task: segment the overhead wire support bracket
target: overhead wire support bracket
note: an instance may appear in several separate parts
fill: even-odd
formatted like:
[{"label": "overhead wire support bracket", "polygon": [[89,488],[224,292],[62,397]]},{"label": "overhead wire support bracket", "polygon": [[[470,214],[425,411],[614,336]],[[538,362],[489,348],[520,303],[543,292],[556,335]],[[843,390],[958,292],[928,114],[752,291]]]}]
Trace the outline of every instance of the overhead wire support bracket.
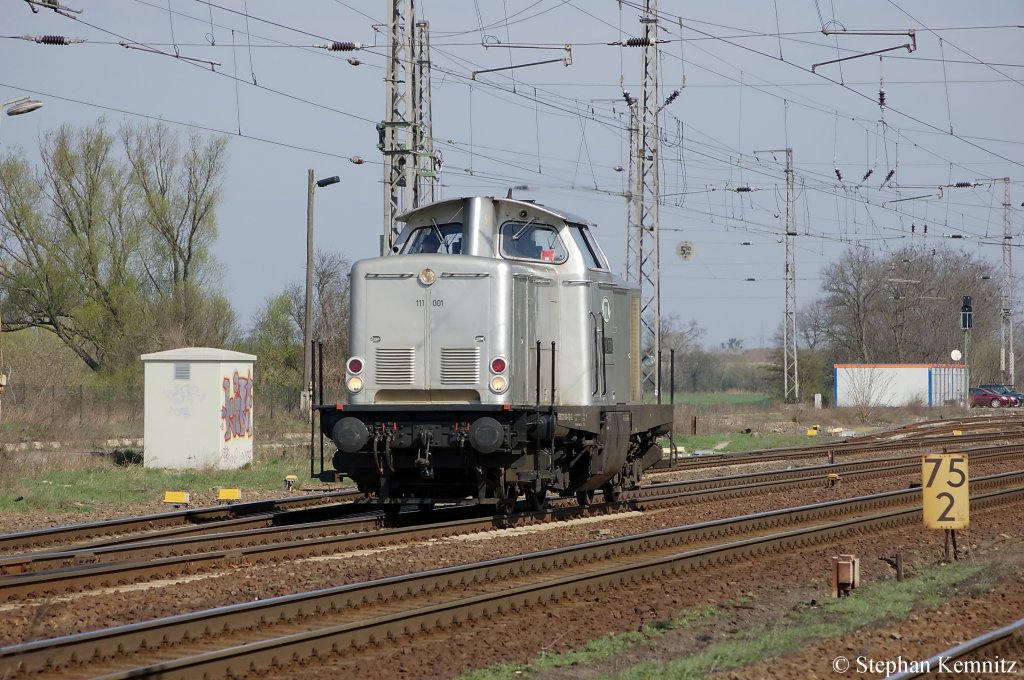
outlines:
[{"label": "overhead wire support bracket", "polygon": [[70,8],[62,5],[56,0],[25,0],[29,5],[33,13],[38,13],[38,8],[50,9],[57,13],[70,18],[76,18],[76,15],[81,14],[84,10]]},{"label": "overhead wire support bracket", "polygon": [[827,36],[836,35],[851,35],[882,36],[905,35],[909,37],[911,41],[902,45],[882,49],[849,56],[823,62],[812,64],[811,72],[816,74],[816,69],[821,66],[833,64],[869,56],[882,54],[893,51],[904,49],[911,53],[917,50],[915,29],[909,29],[905,31],[849,31],[845,30],[839,31],[823,28],[822,33]]},{"label": "overhead wire support bracket", "polygon": [[130,43],[126,41],[121,41],[119,45],[127,49],[133,49],[141,51],[160,55],[183,60],[185,61],[209,65],[210,69],[214,71],[214,67],[222,65],[221,63],[203,59],[189,57],[176,54],[172,54],[143,44],[134,43]]},{"label": "overhead wire support bracket", "polygon": [[501,67],[489,69],[476,70],[471,73],[471,79],[476,80],[477,75],[487,73],[510,70],[526,67],[555,63],[562,63],[567,67],[572,64],[572,58],[571,45],[566,44],[563,49],[568,53],[565,57],[557,59],[544,60]]}]

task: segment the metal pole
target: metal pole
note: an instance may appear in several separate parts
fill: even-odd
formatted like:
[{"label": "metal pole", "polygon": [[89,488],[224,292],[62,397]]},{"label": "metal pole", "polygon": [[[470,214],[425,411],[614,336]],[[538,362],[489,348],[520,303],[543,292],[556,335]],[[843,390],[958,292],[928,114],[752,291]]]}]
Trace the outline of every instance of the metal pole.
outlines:
[{"label": "metal pole", "polygon": [[415,0],[392,0],[389,14],[388,29],[388,49],[385,74],[387,118],[378,125],[379,137],[379,146],[384,156],[384,218],[382,248],[381,254],[390,251],[397,234],[396,219],[407,207],[406,197],[412,195],[409,184],[410,173],[414,173],[412,128],[416,121],[414,107],[413,95],[409,87],[413,78],[415,43],[414,33],[415,11]]},{"label": "metal pole", "polygon": [[[638,114],[639,127],[638,134],[637,182],[638,188],[636,215],[638,226],[637,252],[638,256],[637,277],[640,287],[641,352],[651,352],[652,363],[642,362],[642,387],[650,385],[654,392],[655,401],[660,398],[661,387],[656,358],[661,350],[659,231],[659,136],[658,59],[657,0],[645,0],[643,15],[640,20],[643,26],[643,84]],[[644,339],[650,344],[644,348]]]},{"label": "metal pole", "polygon": [[[318,353],[318,359],[317,376],[319,384],[319,401],[322,405],[324,401],[323,360],[324,348],[322,340],[317,341]],[[319,453],[320,451],[320,470],[324,471],[324,436],[323,429],[321,426],[320,431]]]},{"label": "metal pole", "polygon": [[305,289],[303,336],[303,344],[304,348],[302,390],[300,396],[300,407],[304,414],[307,423],[312,422],[311,406],[312,398],[312,386],[311,382],[312,360],[311,340],[312,336],[312,299],[313,277],[313,254],[314,232],[313,210],[314,202],[314,170],[309,168],[308,173],[307,206]]},{"label": "metal pole", "polygon": [[1012,208],[1010,190],[1010,177],[1003,178],[1004,186],[1003,265],[1002,269],[1000,370],[1001,382],[1005,385],[1015,385],[1014,367],[1013,313],[1012,246]]},{"label": "metal pole", "polygon": [[796,287],[795,264],[795,204],[793,157],[792,148],[786,148],[786,214],[785,237],[785,299],[784,344],[785,386],[784,399],[788,403],[800,401],[799,390],[796,319]]}]

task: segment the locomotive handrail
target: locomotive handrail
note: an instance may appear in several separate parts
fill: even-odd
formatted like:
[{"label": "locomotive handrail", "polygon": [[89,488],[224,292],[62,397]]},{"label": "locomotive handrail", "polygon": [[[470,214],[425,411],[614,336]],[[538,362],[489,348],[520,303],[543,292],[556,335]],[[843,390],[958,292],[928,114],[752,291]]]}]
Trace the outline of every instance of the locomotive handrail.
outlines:
[{"label": "locomotive handrail", "polygon": [[599,389],[599,382],[600,376],[598,370],[598,339],[597,316],[593,311],[590,311],[593,339],[594,360],[593,365],[593,385],[592,396],[597,396]]}]

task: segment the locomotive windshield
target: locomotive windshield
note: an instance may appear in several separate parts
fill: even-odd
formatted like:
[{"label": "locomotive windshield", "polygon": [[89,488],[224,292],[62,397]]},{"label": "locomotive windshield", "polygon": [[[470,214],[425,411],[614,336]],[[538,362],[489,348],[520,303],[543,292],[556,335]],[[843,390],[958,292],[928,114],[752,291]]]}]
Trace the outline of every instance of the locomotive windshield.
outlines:
[{"label": "locomotive windshield", "polygon": [[525,223],[515,222],[505,222],[500,229],[501,254],[506,257],[556,263],[563,263],[567,258],[567,250],[558,235],[557,230],[552,226],[530,222]]},{"label": "locomotive windshield", "polygon": [[454,222],[439,225],[435,223],[428,226],[420,227],[413,231],[407,240],[405,254],[431,253],[458,254],[462,253],[462,223]]},{"label": "locomotive windshield", "polygon": [[602,254],[596,244],[592,242],[588,230],[583,225],[569,224],[569,231],[573,238],[583,258],[588,269],[607,269],[607,265],[603,261]]}]

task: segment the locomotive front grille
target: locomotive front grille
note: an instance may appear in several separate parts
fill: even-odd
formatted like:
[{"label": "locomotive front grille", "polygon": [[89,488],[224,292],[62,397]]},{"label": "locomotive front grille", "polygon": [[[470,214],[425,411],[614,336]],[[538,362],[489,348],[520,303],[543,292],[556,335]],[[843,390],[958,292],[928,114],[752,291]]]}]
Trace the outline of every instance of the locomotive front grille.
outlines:
[{"label": "locomotive front grille", "polygon": [[478,384],[480,379],[480,347],[470,348],[441,348],[440,361],[440,381],[442,385],[463,384]]},{"label": "locomotive front grille", "polygon": [[397,386],[412,385],[414,381],[415,356],[413,348],[377,348],[375,355],[375,369],[376,383],[380,385]]}]

